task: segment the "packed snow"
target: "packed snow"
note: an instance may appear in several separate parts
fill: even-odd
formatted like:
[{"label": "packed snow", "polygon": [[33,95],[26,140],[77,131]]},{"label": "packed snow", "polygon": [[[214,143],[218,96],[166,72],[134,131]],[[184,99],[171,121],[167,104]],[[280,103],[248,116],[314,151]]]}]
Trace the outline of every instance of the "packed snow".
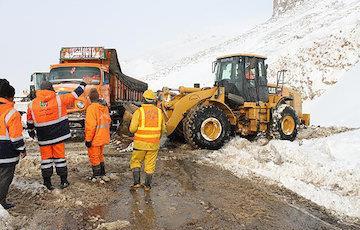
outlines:
[{"label": "packed snow", "polygon": [[272,140],[265,147],[238,137],[229,142],[223,149],[212,152],[205,157],[204,162],[218,165],[231,171],[239,177],[254,175],[262,177],[278,183],[283,186],[327,209],[332,211],[341,216],[345,216],[353,218],[360,218],[360,130],[357,130],[320,138],[296,141],[292,142],[279,140]]},{"label": "packed snow", "polygon": [[360,74],[360,62],[351,70],[345,74],[341,81],[340,81],[331,88],[323,95],[315,100],[307,103],[305,110],[311,112],[311,119],[312,124],[317,125],[329,126],[334,125],[338,126],[355,127],[357,128],[360,127],[360,103],[359,96]]},{"label": "packed snow", "polygon": [[0,229],[12,229],[11,224],[12,218],[10,214],[0,205]]}]

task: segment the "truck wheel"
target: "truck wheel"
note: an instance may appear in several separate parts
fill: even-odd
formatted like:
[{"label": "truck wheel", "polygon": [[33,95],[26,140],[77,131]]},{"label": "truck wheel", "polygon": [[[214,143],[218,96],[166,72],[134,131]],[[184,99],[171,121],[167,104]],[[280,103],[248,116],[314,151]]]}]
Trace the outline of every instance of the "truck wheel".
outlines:
[{"label": "truck wheel", "polygon": [[294,141],[298,133],[299,119],[295,110],[289,105],[285,104],[282,104],[276,108],[273,112],[272,119],[272,133],[277,139]]},{"label": "truck wheel", "polygon": [[224,144],[229,139],[231,132],[231,126],[229,121],[225,113],[219,108],[213,105],[201,105],[191,110],[187,115],[183,123],[184,136],[186,140],[192,147],[197,148],[202,148],[214,150],[221,148]]}]

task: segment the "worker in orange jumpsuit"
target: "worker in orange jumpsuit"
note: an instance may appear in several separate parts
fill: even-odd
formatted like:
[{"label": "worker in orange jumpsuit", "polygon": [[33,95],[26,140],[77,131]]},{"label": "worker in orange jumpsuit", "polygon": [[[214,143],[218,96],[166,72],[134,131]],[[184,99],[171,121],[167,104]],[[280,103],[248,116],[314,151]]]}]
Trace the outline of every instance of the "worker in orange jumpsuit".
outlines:
[{"label": "worker in orange jumpsuit", "polygon": [[88,149],[88,154],[91,165],[92,165],[93,177],[94,178],[104,177],[106,173],[105,171],[104,156],[104,146],[110,143],[110,126],[111,120],[108,108],[104,102],[99,99],[99,95],[96,89],[94,88],[90,90],[89,96],[91,103],[88,107],[86,111],[85,128],[85,144]]},{"label": "worker in orange jumpsuit", "polygon": [[154,92],[150,90],[146,90],[143,95],[144,102],[141,107],[134,112],[129,129],[131,133],[134,133],[134,140],[133,151],[130,163],[130,167],[133,173],[134,184],[130,187],[133,190],[141,187],[140,180],[140,173],[143,162],[144,164],[145,178],[145,182],[143,186],[145,191],[149,191],[151,188],[152,176],[155,170],[157,157],[160,146],[160,139],[162,134],[164,134],[166,129],[162,110],[156,107],[156,96]]},{"label": "worker in orange jumpsuit", "polygon": [[29,135],[34,138],[37,135],[41,156],[41,168],[44,185],[50,190],[54,189],[51,182],[51,177],[53,173],[53,163],[55,164],[56,172],[61,180],[60,188],[65,188],[69,186],[69,183],[67,179],[68,173],[65,157],[65,146],[64,141],[71,137],[66,108],[71,105],[73,105],[75,101],[84,91],[86,83],[82,82],[72,93],[57,95],[53,88],[52,83],[45,81],[40,84],[40,90],[36,91],[36,98],[29,103],[27,115],[27,124],[29,131]]},{"label": "worker in orange jumpsuit", "polygon": [[23,130],[20,113],[14,109],[14,103],[13,101],[15,93],[15,90],[9,83],[6,79],[0,79],[0,203],[4,209],[8,209],[14,207],[14,205],[7,202],[6,199],[9,189],[9,187],[12,182],[14,175],[16,165],[19,161],[20,156],[23,157],[26,155],[25,145],[22,133]]}]

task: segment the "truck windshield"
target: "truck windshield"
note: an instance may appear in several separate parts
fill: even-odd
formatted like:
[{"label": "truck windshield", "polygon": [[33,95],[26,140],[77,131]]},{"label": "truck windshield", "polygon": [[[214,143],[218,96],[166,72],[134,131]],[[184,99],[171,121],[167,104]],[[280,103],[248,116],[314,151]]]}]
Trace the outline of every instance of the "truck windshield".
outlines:
[{"label": "truck windshield", "polygon": [[49,80],[52,81],[59,81],[63,80],[65,81],[78,80],[82,80],[86,82],[88,84],[99,84],[101,79],[100,80],[101,72],[100,74],[100,69],[95,67],[57,67],[59,68],[54,68],[50,71],[50,75]]}]

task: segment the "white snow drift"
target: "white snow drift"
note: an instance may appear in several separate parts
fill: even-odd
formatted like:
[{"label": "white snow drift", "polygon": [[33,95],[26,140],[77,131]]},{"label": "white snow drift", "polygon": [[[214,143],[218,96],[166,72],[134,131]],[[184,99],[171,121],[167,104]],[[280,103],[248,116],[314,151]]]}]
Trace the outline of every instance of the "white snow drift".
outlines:
[{"label": "white snow drift", "polygon": [[291,142],[278,140],[272,140],[265,146],[260,146],[256,143],[251,143],[245,139],[239,138],[235,138],[222,149],[211,153],[205,158],[205,162],[209,162],[223,167],[233,172],[239,177],[246,176],[253,174],[266,178],[278,183],[300,195],[340,215],[344,215],[355,218],[360,218],[360,130],[356,130],[323,138]]},{"label": "white snow drift", "polygon": [[339,126],[356,127],[360,127],[360,101],[359,97],[360,95],[359,91],[360,81],[360,62],[351,70],[345,74],[343,78],[323,95],[315,100],[310,102],[306,109],[308,111],[311,113],[311,119],[312,124],[317,125],[330,126],[334,125]]}]

